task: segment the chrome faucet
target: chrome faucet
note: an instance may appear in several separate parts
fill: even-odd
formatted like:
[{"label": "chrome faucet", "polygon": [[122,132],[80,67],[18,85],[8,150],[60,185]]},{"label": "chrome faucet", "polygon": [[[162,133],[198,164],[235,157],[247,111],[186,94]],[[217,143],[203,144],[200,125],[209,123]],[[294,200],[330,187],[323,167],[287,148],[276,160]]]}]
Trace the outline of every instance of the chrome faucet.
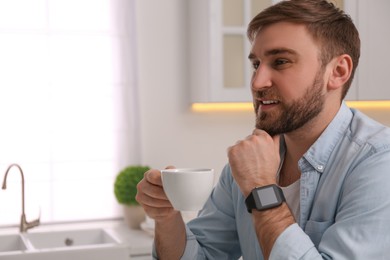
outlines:
[{"label": "chrome faucet", "polygon": [[37,219],[31,222],[27,222],[25,214],[25,205],[24,186],[24,176],[23,172],[21,168],[18,164],[11,164],[6,171],[4,177],[2,188],[4,191],[6,188],[6,182],[8,173],[13,166],[14,166],[18,168],[21,175],[22,183],[22,212],[20,224],[20,232],[25,232],[29,229],[39,225],[40,223],[40,218]]}]

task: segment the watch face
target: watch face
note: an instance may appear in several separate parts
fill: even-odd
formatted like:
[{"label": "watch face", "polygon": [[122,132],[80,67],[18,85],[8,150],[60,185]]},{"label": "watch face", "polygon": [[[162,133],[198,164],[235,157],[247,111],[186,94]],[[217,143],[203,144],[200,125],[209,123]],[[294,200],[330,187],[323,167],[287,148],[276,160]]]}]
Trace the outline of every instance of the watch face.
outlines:
[{"label": "watch face", "polygon": [[274,188],[272,186],[261,189],[256,190],[258,197],[262,206],[265,206],[274,204],[278,203],[278,199],[275,194]]},{"label": "watch face", "polygon": [[260,211],[280,206],[285,200],[283,192],[281,188],[275,184],[264,186],[253,189],[249,196],[246,198],[245,202],[249,213],[252,213],[252,208]]}]

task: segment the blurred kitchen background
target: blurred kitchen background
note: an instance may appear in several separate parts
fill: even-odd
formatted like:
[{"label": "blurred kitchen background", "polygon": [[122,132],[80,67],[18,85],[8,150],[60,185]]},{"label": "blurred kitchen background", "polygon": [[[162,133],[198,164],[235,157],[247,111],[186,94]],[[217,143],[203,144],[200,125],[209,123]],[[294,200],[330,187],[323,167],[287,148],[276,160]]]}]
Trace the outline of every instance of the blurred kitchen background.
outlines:
[{"label": "blurred kitchen background", "polygon": [[[251,133],[254,125],[254,114],[251,109],[248,80],[250,68],[246,58],[250,46],[245,37],[245,26],[255,13],[276,1],[242,0],[0,0],[0,165],[1,179],[9,163],[19,163],[24,170],[26,194],[26,213],[29,219],[34,219],[41,213],[41,223],[114,219],[122,217],[122,210],[114,198],[113,183],[118,172],[127,165],[141,164],[156,168],[172,165],[179,167],[210,167],[219,172],[227,161],[226,148]],[[386,76],[387,62],[390,58],[387,49],[390,44],[389,22],[390,1],[343,0],[335,3],[352,15],[361,32],[363,45],[358,74],[348,99],[352,101],[372,101],[367,103],[350,103],[382,123],[390,126],[389,106],[390,94]],[[6,191],[0,190],[0,226],[19,225],[21,202],[20,174],[16,171],[9,174]],[[231,103],[240,102],[241,106],[236,107]]]}]

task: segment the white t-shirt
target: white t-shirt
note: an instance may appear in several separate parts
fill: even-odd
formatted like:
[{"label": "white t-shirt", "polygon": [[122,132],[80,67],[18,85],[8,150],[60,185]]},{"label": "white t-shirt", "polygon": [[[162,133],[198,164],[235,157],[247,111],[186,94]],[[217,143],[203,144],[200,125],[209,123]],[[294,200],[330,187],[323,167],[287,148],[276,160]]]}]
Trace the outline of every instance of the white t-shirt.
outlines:
[{"label": "white t-shirt", "polygon": [[300,181],[298,178],[298,180],[290,185],[285,187],[280,187],[283,191],[286,201],[286,202],[296,221],[297,222],[299,222],[300,206]]},{"label": "white t-shirt", "polygon": [[[299,222],[300,208],[300,179],[298,179],[298,180],[288,186],[285,187],[281,187],[282,190],[286,200],[286,202],[295,219],[296,222]],[[279,179],[279,176],[281,168],[283,164],[284,158],[284,153],[281,158],[281,163],[278,170],[277,175],[277,179]]]}]

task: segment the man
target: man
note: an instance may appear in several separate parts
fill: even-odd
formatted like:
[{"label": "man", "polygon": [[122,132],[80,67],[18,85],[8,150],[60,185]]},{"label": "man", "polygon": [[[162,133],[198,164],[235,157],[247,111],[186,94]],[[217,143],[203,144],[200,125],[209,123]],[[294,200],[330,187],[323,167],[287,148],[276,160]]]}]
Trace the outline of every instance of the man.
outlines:
[{"label": "man", "polygon": [[228,149],[229,164],[224,168],[219,181],[206,204],[195,219],[185,225],[179,212],[173,209],[162,189],[160,171],[150,170],[138,186],[137,199],[143,206],[147,214],[155,220],[155,257],[162,259],[236,259],[241,256],[246,259],[388,259],[390,254],[390,130],[353,109],[349,109],[343,102],[353,77],[360,55],[360,42],[358,33],[350,18],[325,0],[292,0],[281,2],[263,11],[252,20],[248,28],[248,36],[253,45],[249,57],[253,67],[251,86],[256,117],[256,128],[253,133]]}]

